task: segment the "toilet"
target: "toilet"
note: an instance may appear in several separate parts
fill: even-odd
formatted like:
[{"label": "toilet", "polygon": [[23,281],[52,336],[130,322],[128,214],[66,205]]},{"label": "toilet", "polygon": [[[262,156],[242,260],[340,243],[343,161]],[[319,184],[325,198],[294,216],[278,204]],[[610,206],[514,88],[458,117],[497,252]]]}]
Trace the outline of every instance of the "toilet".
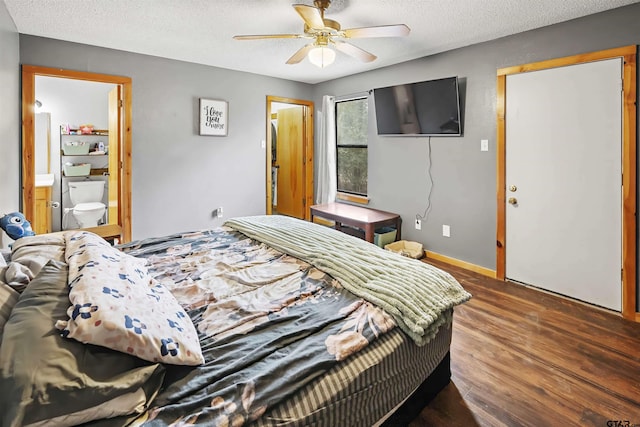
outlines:
[{"label": "toilet", "polygon": [[104,192],[105,182],[98,180],[69,182],[69,195],[73,208],[73,214],[81,228],[85,228],[99,226],[98,222],[105,215],[106,207],[102,200]]}]

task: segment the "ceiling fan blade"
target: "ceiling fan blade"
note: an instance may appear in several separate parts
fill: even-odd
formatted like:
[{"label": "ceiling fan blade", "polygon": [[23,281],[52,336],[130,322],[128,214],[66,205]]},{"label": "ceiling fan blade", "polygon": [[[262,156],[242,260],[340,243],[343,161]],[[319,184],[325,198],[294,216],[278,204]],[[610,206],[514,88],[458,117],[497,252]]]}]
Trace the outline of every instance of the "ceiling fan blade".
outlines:
[{"label": "ceiling fan blade", "polygon": [[317,7],[301,4],[294,4],[293,6],[295,9],[305,22],[308,27],[314,29],[321,29],[325,27],[325,25],[320,11]]},{"label": "ceiling fan blade", "polygon": [[406,36],[411,32],[408,26],[404,24],[398,24],[396,25],[389,25],[365,27],[348,29],[343,30],[346,38],[356,38],[379,37],[395,37]]},{"label": "ceiling fan blade", "polygon": [[295,38],[302,38],[306,36],[299,34],[267,34],[265,35],[239,35],[233,36],[233,39],[238,40],[248,40],[269,39]]},{"label": "ceiling fan blade", "polygon": [[348,55],[360,60],[364,62],[371,62],[373,61],[378,57],[356,46],[346,42],[340,41],[332,41],[336,49]]},{"label": "ceiling fan blade", "polygon": [[286,62],[288,64],[296,64],[302,61],[306,56],[309,51],[314,48],[314,45],[315,44],[311,43],[306,45],[293,54]]}]

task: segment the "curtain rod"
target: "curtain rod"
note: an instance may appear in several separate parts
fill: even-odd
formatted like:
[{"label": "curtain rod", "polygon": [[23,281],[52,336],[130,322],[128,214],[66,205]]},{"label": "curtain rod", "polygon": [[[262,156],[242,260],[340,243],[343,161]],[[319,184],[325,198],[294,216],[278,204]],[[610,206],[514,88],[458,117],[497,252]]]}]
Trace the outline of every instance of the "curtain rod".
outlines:
[{"label": "curtain rod", "polygon": [[334,97],[336,101],[347,101],[351,100],[365,97],[371,94],[373,90],[372,89],[350,94],[337,96]]}]

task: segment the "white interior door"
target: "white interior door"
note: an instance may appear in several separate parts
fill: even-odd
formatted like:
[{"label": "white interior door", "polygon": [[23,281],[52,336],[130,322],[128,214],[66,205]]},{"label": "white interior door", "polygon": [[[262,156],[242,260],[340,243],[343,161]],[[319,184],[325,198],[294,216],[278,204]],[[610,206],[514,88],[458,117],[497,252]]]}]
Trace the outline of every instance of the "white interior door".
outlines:
[{"label": "white interior door", "polygon": [[506,277],[617,311],[621,311],[622,217],[621,161],[622,157],[622,59],[600,61],[506,76]]}]

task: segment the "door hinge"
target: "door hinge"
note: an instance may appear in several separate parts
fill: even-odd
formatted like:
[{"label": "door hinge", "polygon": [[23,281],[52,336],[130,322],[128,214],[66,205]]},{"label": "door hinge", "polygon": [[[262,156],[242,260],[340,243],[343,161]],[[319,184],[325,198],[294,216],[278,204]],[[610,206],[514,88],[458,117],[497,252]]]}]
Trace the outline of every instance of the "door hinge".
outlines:
[{"label": "door hinge", "polygon": [[625,270],[621,269],[621,281],[625,280],[624,279],[624,271]]},{"label": "door hinge", "polygon": [[119,101],[119,107],[122,108],[123,106],[123,101],[121,98]]},{"label": "door hinge", "polygon": [[303,207],[306,207],[306,199],[304,198],[303,197],[302,202]]}]

